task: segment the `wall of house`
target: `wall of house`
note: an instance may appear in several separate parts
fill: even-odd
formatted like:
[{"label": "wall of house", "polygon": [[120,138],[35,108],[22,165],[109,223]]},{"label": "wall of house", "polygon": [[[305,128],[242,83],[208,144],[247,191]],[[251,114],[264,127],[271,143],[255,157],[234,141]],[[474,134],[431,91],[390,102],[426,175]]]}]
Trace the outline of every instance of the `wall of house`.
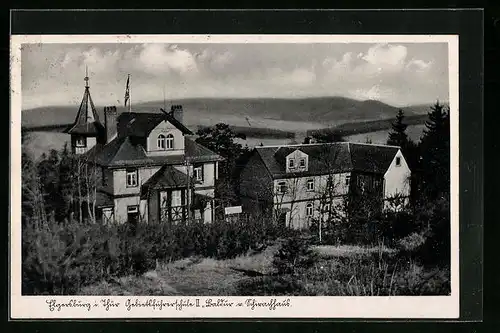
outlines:
[{"label": "wall of house", "polygon": [[[215,186],[215,171],[216,173],[215,166],[215,162],[212,162],[208,163],[204,163],[203,166],[203,182],[200,184],[196,184],[195,187],[196,188],[200,187]],[[193,175],[193,167],[191,167],[190,175]]]},{"label": "wall of house", "polygon": [[[163,121],[157,125],[155,129],[152,130],[147,139],[147,147],[146,149],[149,155],[155,156],[160,155],[180,155],[184,154],[184,138],[183,133],[168,121]],[[157,146],[157,139],[160,134],[162,134],[166,137],[168,134],[172,134],[174,137],[174,145],[173,149],[167,150],[159,150]]]},{"label": "wall of house", "polygon": [[114,195],[128,194],[136,194],[140,193],[141,185],[143,184],[160,169],[160,166],[155,166],[151,167],[142,167],[138,169],[138,187],[127,187],[126,169],[117,169],[113,170],[113,185]]},{"label": "wall of house", "polygon": [[[122,223],[122,224],[127,222],[128,213],[127,212],[127,207],[130,206],[136,205],[140,207],[141,201],[139,196],[132,196],[134,197],[115,198],[114,201],[114,205],[115,221],[118,223]],[[140,211],[140,215],[143,216],[143,212]]]},{"label": "wall of house", "polygon": [[211,223],[213,219],[212,220],[213,214],[213,203],[207,202],[205,209],[203,212],[203,216],[204,222],[209,223]]},{"label": "wall of house", "polygon": [[[293,203],[289,203],[291,202],[275,205],[275,209],[284,209],[288,210],[286,218],[286,225],[294,229],[300,229],[309,228],[311,224],[312,220],[321,217],[326,221],[327,215],[321,212],[322,206],[320,200],[316,200],[302,201]],[[339,197],[331,200],[332,210],[333,211],[340,208],[343,198]],[[313,204],[313,213],[312,217],[307,216],[307,206],[310,202]]]},{"label": "wall of house", "polygon": [[[384,176],[384,198],[390,198],[396,195],[409,196],[410,192],[410,180],[411,172],[406,161],[402,154],[399,150],[394,158]],[[400,166],[396,166],[396,160],[397,156],[401,158],[401,162]]]},{"label": "wall of house", "polygon": [[[244,198],[252,199],[260,201],[267,201],[272,203],[273,199],[273,180],[266,167],[258,154],[254,153],[250,158],[246,165],[243,169],[240,176],[240,195]],[[243,200],[249,202],[254,200]]]},{"label": "wall of house", "polygon": [[[328,191],[327,182],[329,175],[322,175],[318,176],[300,177],[285,179],[276,179],[273,183],[274,203],[281,203],[302,200],[309,200],[323,195]],[[341,173],[332,175],[333,181],[333,187],[331,190],[331,194],[336,195],[344,195],[348,193],[348,184],[346,184],[346,178],[350,176],[350,171],[346,173]],[[280,183],[284,182],[287,186],[287,193],[283,194],[279,193],[278,188]],[[314,190],[308,190],[307,185],[309,180],[314,180]]]}]

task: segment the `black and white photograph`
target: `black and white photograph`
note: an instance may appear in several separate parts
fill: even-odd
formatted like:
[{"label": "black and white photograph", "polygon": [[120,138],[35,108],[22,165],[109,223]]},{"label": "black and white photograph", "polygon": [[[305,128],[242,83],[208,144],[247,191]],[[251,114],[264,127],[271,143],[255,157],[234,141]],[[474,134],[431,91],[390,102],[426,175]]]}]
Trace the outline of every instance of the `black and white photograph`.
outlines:
[{"label": "black and white photograph", "polygon": [[203,297],[203,305],[222,308],[233,296],[248,300],[275,297],[293,302],[295,296],[307,296],[308,302],[330,296],[376,299],[397,296],[455,296],[458,281],[456,192],[455,167],[458,145],[458,79],[456,39],[452,36],[351,36],[313,39],[267,38],[180,38],[102,37],[74,39],[70,37],[20,39],[17,60],[20,146],[19,222],[12,226],[19,238],[18,296],[116,297]]}]

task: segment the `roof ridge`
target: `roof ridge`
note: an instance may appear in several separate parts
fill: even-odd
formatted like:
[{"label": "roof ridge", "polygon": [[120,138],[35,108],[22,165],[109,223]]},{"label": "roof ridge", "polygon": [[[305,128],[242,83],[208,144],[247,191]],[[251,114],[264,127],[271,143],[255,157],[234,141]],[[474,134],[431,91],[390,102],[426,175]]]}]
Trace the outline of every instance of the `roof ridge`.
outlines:
[{"label": "roof ridge", "polygon": [[296,147],[300,148],[301,147],[313,146],[328,145],[343,144],[347,144],[351,142],[342,141],[338,141],[340,142],[322,142],[302,144],[291,144],[273,145],[255,146],[256,149],[269,148],[283,148],[290,147],[288,148]]},{"label": "roof ridge", "polygon": [[352,142],[348,142],[348,143],[356,145],[372,146],[379,147],[386,147],[402,149],[400,148],[402,147],[394,145],[380,144],[368,143]]}]

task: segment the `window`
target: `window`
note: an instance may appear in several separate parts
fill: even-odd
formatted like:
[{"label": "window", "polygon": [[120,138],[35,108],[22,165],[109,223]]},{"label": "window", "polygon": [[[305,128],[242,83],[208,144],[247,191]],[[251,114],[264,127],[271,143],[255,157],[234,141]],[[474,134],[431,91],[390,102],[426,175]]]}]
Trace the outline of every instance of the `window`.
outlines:
[{"label": "window", "polygon": [[314,191],[314,179],[310,179],[308,180],[307,181],[307,191]]},{"label": "window", "polygon": [[168,134],[166,138],[166,149],[173,149],[174,147],[174,136],[172,134]]},{"label": "window", "polygon": [[283,194],[286,193],[286,183],[284,182],[279,182],[277,187],[277,191],[279,194]]},{"label": "window", "polygon": [[289,169],[291,169],[295,168],[295,160],[291,158],[290,158],[288,162]]},{"label": "window", "polygon": [[172,195],[171,204],[172,207],[177,207],[182,206],[182,198],[181,191],[179,190],[174,190],[176,191],[172,191]]},{"label": "window", "polygon": [[305,158],[301,158],[299,161],[299,167],[301,168],[305,168],[306,166],[306,162]]},{"label": "window", "polygon": [[345,181],[345,186],[348,187],[349,187],[350,181],[350,176],[346,176]]},{"label": "window", "polygon": [[325,213],[329,213],[330,211],[330,204],[328,203],[327,202],[324,206],[324,211]]},{"label": "window", "polygon": [[126,177],[127,187],[137,187],[138,185],[138,174],[137,170],[127,170]]},{"label": "window", "polygon": [[401,164],[401,157],[396,157],[396,166],[400,166]]},{"label": "window", "polygon": [[160,134],[157,139],[157,147],[158,149],[163,150],[165,149],[165,136],[162,134]]},{"label": "window", "polygon": [[306,206],[306,216],[308,217],[312,217],[313,215],[313,205],[312,203],[308,203]]},{"label": "window", "polygon": [[128,206],[127,209],[127,213],[138,213],[138,206]]},{"label": "window", "polygon": [[203,181],[203,167],[201,164],[200,166],[196,166],[193,171],[195,179],[198,181]]},{"label": "window", "polygon": [[86,147],[86,138],[84,137],[77,137],[75,141],[76,148],[77,147]]},{"label": "window", "polygon": [[135,225],[138,223],[139,217],[139,213],[138,206],[127,206],[127,221],[133,225]]}]

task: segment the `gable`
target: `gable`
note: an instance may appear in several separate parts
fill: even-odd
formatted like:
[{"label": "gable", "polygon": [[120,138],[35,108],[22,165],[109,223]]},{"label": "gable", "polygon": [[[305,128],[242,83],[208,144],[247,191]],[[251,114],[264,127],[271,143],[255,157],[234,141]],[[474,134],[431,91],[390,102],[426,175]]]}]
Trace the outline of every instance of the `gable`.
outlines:
[{"label": "gable", "polygon": [[126,112],[119,114],[117,121],[117,131],[119,137],[126,136],[146,137],[162,122],[166,121],[184,134],[192,134],[192,132],[170,115],[166,113],[147,113]]},{"label": "gable", "polygon": [[286,156],[285,162],[286,164],[286,171],[289,172],[307,171],[308,169],[308,155],[299,149],[296,149],[296,150]]}]

